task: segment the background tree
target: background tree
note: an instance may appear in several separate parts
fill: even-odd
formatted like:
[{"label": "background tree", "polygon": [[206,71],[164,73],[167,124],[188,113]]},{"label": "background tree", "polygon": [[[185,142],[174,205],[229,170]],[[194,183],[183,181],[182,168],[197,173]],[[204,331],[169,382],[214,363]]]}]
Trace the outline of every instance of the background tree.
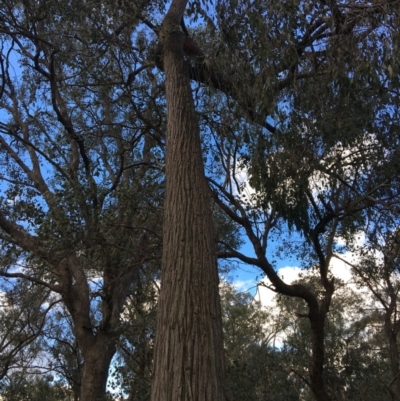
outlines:
[{"label": "background tree", "polygon": [[[214,190],[214,199],[226,213],[242,227],[254,249],[255,257],[249,257],[228,246],[220,253],[221,258],[229,256],[260,267],[267,275],[277,292],[306,300],[313,333],[310,366],[310,385],[317,399],[328,400],[332,391],[324,382],[324,327],[334,291],[334,281],[329,272],[330,261],[339,236],[352,236],[374,208],[384,213],[386,208],[398,205],[397,165],[398,129],[398,75],[386,72],[386,63],[396,53],[398,14],[388,2],[386,11],[390,16],[388,20],[368,17],[367,11],[379,13],[374,4],[349,12],[347,5],[316,3],[282,3],[275,5],[248,4],[244,2],[238,5],[242,13],[233,13],[233,3],[221,2],[216,27],[226,27],[224,39],[217,44],[226,58],[232,57],[237,85],[232,85],[219,74],[213,86],[224,91],[228,98],[214,96],[211,92],[206,107],[216,143],[215,160],[221,160],[220,170],[209,168],[214,174],[210,180]],[[317,262],[324,291],[317,293],[300,284],[288,286],[278,275],[266,254],[269,241],[281,218],[286,221],[290,229],[297,229],[309,245],[307,263]],[[248,198],[237,176],[243,169],[249,173],[255,194]],[[375,50],[383,47],[382,38],[387,42],[387,51]],[[367,65],[374,68],[366,70]]]},{"label": "background tree", "polygon": [[[396,218],[398,214],[387,213],[383,221],[377,222],[374,226],[373,230],[366,240],[362,247],[358,247],[354,244],[351,244],[360,260],[357,263],[345,262],[351,266],[356,277],[359,285],[366,288],[370,293],[375,304],[373,308],[380,317],[380,325],[382,326],[385,355],[389,362],[391,372],[391,376],[390,380],[386,380],[386,386],[385,390],[389,391],[393,400],[397,400],[400,393],[399,374],[399,347],[398,340],[400,329],[400,321],[398,315],[399,290],[400,288],[398,264],[399,256],[398,222]],[[392,226],[396,227],[393,231],[389,231]]]},{"label": "background tree", "polygon": [[39,373],[32,375],[28,378],[24,375],[19,375],[18,373],[14,373],[11,377],[10,384],[2,392],[1,396],[7,399],[11,399],[17,401],[41,401],[39,400],[48,401],[73,401],[74,399],[70,391],[62,385],[62,383],[53,382],[53,376],[44,376]]},{"label": "background tree", "polygon": [[[158,145],[162,138],[162,124],[153,110],[154,100],[159,88],[150,72],[145,74],[146,54],[142,49],[143,41],[139,36],[132,42],[133,32],[138,22],[136,5],[143,14],[149,9],[146,4],[125,4],[116,10],[112,2],[99,4],[95,3],[61,2],[55,4],[44,1],[33,3],[4,1],[0,9],[0,33],[2,38],[3,88],[0,104],[2,116],[0,127],[0,171],[1,175],[0,236],[5,262],[1,274],[4,278],[16,278],[42,286],[43,290],[59,294],[72,322],[74,335],[83,359],[80,400],[100,400],[104,394],[110,362],[115,354],[121,311],[143,268],[152,268],[155,275],[159,267],[158,257],[163,178],[157,160],[161,155]],[[14,269],[18,261],[21,267]]]},{"label": "background tree", "polygon": [[10,371],[17,369],[21,369],[25,370],[39,355],[41,351],[41,336],[47,325],[47,316],[51,314],[53,307],[60,301],[52,296],[49,291],[43,292],[42,288],[34,284],[13,280],[8,282],[2,292],[1,309],[0,353],[1,369],[0,380],[5,380]]},{"label": "background tree", "polygon": [[274,346],[274,340],[286,329],[274,315],[275,311],[264,309],[248,292],[240,293],[227,283],[222,283],[221,298],[224,328],[225,350],[226,354],[227,390],[229,400],[242,400],[245,396],[255,400],[262,400],[266,398],[276,401],[282,400],[299,400],[300,394],[297,377],[293,376],[286,369],[285,359],[286,355]]},{"label": "background tree", "polygon": [[[326,358],[324,373],[326,385],[330,389],[332,398],[339,400],[372,400],[379,396],[390,401],[393,397],[387,386],[390,375],[390,366],[385,350],[385,338],[381,330],[383,319],[382,315],[371,307],[365,292],[361,293],[357,290],[353,282],[346,283],[338,281],[336,284],[338,288],[333,297],[331,308],[327,319],[325,341],[325,352]],[[282,315],[291,323],[286,326],[283,337],[282,352],[286,354],[287,359],[281,362],[286,369],[290,370],[303,381],[302,396],[306,399],[314,399],[309,386],[309,374],[306,363],[309,357],[312,332],[310,324],[306,316],[307,307],[305,303],[296,299],[279,296],[277,305],[280,307]],[[306,273],[299,281],[317,288],[322,289],[317,275]]]},{"label": "background tree", "polygon": [[123,315],[121,330],[121,335],[117,347],[117,357],[114,372],[110,375],[116,389],[120,389],[121,393],[128,395],[127,399],[130,401],[146,401],[150,399],[152,374],[153,368],[153,353],[155,333],[156,317],[156,307],[159,290],[158,284],[152,280],[142,276],[141,284],[129,297]]}]

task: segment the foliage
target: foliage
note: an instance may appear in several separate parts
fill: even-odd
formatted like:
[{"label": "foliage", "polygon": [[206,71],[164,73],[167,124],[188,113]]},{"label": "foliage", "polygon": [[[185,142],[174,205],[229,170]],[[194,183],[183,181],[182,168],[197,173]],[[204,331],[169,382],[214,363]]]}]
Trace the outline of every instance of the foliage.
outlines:
[{"label": "foliage", "polygon": [[[329,388],[334,399],[357,400],[374,400],[379,395],[382,399],[391,400],[392,396],[388,386],[391,380],[390,367],[387,350],[387,340],[382,332],[384,317],[379,308],[375,308],[368,300],[367,294],[356,291],[354,286],[343,283],[336,283],[339,287],[334,296],[326,324],[325,343],[325,367],[324,371],[326,384]],[[281,297],[278,304],[281,310],[281,315],[288,323],[281,350],[287,354],[287,359],[282,363],[306,383],[308,379],[307,361],[309,357],[312,332],[309,321],[306,317],[306,309],[305,304],[295,299]],[[300,280],[314,286],[320,286],[317,277],[310,274]],[[306,395],[309,391],[309,387],[305,386],[303,391]],[[305,399],[313,399],[311,392]]]},{"label": "foliage", "polygon": [[241,293],[228,283],[224,283],[221,289],[224,327],[224,333],[226,354],[228,395],[230,400],[241,400],[248,397],[254,400],[270,399],[275,401],[284,400],[298,400],[296,378],[290,377],[284,367],[279,365],[279,361],[285,358],[279,349],[273,347],[273,340],[283,329],[279,322],[274,321],[273,311],[267,311],[246,292]]},{"label": "foliage", "polygon": [[4,399],[19,401],[72,401],[74,399],[70,391],[60,383],[54,382],[54,378],[51,376],[41,376],[40,374],[33,377],[27,378],[16,373],[10,379],[10,385],[6,386],[1,393],[0,397],[4,397]]}]

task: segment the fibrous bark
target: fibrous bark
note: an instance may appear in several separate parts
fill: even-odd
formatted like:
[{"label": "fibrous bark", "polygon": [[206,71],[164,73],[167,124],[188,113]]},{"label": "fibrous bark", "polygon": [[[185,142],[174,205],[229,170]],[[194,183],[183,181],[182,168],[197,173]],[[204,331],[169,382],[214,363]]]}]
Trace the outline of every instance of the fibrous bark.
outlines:
[{"label": "fibrous bark", "polygon": [[192,96],[188,68],[185,61],[183,48],[185,36],[180,27],[186,1],[175,0],[164,20],[160,36],[162,42],[168,111],[166,171],[166,191],[163,239],[163,252],[162,281],[158,309],[153,381],[151,401],[220,401],[225,400],[222,326],[218,285],[217,263],[211,213],[209,189],[205,180],[198,123],[196,116]]}]

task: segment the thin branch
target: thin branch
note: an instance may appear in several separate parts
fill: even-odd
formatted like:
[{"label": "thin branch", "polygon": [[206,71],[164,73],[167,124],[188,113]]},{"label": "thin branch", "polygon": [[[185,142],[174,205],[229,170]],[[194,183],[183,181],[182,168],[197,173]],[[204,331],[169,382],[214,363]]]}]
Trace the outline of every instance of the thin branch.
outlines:
[{"label": "thin branch", "polygon": [[9,278],[18,278],[30,281],[31,282],[44,286],[55,292],[60,293],[62,287],[60,285],[52,284],[37,278],[21,273],[12,273],[4,272],[0,271],[0,276],[1,276]]}]

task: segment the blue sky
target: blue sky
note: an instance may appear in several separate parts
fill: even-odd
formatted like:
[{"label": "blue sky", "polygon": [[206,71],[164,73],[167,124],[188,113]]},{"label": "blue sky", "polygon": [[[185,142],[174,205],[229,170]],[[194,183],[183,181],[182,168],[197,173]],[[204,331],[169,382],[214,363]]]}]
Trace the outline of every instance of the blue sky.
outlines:
[{"label": "blue sky", "polygon": [[[236,261],[231,263],[233,267],[228,276],[228,280],[234,282],[241,291],[248,291],[254,296],[257,290],[257,284],[264,276],[262,270],[254,265],[249,265]],[[278,246],[282,245],[280,238],[285,238],[285,239],[289,238],[294,241],[300,241],[301,239],[298,234],[294,233],[289,236],[289,232],[284,232],[281,237],[275,235],[274,242],[270,242],[268,247],[267,254],[268,259],[278,271],[288,267],[300,267],[301,263],[294,254],[293,257],[285,256],[278,257],[276,254]],[[246,256],[254,257],[254,251],[252,246],[249,241],[246,241],[240,250]]]}]

